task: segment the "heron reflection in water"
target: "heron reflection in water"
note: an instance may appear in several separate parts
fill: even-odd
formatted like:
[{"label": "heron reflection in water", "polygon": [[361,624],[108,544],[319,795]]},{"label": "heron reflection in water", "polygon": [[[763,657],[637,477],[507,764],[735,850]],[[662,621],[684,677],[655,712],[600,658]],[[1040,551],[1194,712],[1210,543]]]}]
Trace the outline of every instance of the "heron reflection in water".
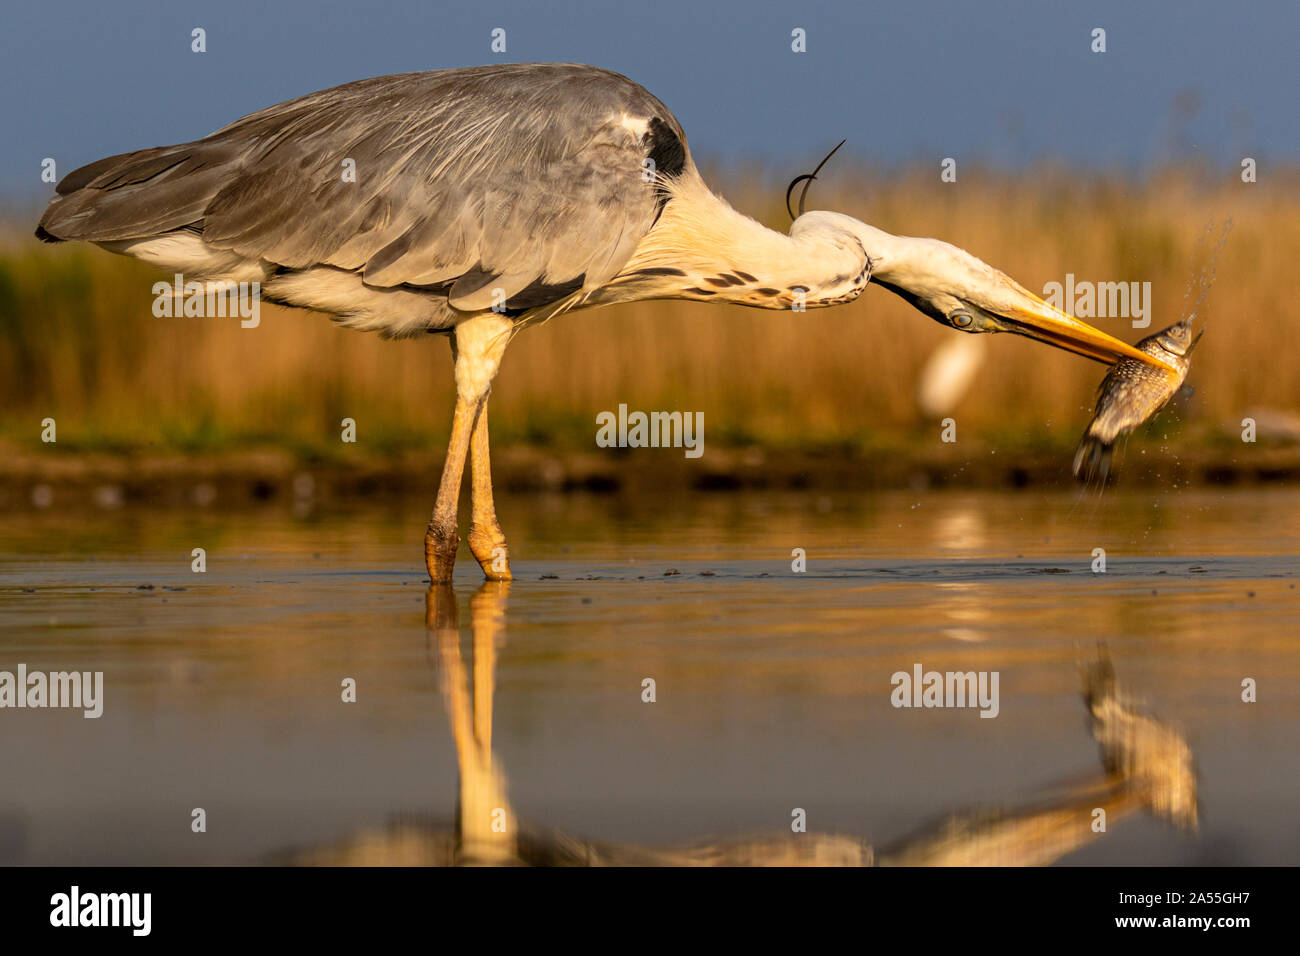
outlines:
[{"label": "heron reflection in water", "polygon": [[[339,843],[281,854],[274,862],[302,865],[412,865],[875,866],[1046,865],[1104,836],[1116,823],[1145,811],[1189,830],[1197,824],[1197,782],[1192,751],[1182,735],[1154,716],[1141,713],[1121,691],[1105,649],[1083,670],[1083,698],[1090,714],[1092,735],[1100,747],[1101,769],[1010,808],[965,808],[890,846],[879,849],[858,835],[776,832],[662,848],[592,841],[556,830],[522,825],[508,799],[505,772],[492,748],[492,718],[496,657],[504,639],[509,582],[485,582],[470,599],[471,659],[468,666],[462,655],[457,599],[450,585],[430,587],[425,601],[430,658],[439,673],[441,692],[457,754],[459,777],[458,807],[451,825],[425,814],[395,818],[387,827],[364,831]],[[1105,810],[1105,830],[1094,830],[1098,809]]]}]

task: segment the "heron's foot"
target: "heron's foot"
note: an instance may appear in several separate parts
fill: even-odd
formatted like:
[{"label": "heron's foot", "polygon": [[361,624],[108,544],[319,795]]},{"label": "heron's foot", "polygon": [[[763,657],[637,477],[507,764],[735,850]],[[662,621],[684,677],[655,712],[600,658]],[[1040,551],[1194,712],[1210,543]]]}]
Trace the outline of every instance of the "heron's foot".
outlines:
[{"label": "heron's foot", "polygon": [[513,579],[509,564],[508,551],[504,535],[499,526],[473,524],[468,536],[468,543],[486,578],[492,581],[509,581]]},{"label": "heron's foot", "polygon": [[459,538],[455,527],[439,527],[431,522],[426,533],[425,544],[426,565],[432,584],[451,583],[457,550],[459,546]]}]

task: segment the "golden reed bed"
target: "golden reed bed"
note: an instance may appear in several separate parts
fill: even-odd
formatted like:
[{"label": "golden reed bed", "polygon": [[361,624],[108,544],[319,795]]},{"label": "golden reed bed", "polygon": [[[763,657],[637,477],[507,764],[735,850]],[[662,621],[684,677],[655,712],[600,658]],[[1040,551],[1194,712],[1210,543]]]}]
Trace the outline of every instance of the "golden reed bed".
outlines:
[{"label": "golden reed bed", "polygon": [[[446,339],[396,342],[337,328],[324,317],[265,306],[258,329],[240,329],[238,319],[153,317],[151,286],[166,276],[136,262],[88,247],[40,245],[23,222],[8,216],[0,246],[0,442],[35,449],[42,418],[56,418],[61,448],[227,448],[255,442],[323,452],[338,446],[341,418],[356,419],[359,443],[378,452],[443,443],[454,393]],[[1209,327],[1188,380],[1197,393],[1180,407],[1184,442],[1231,441],[1225,428],[1256,408],[1300,408],[1300,363],[1293,357],[1300,302],[1292,293],[1300,251],[1300,170],[1275,171],[1264,164],[1257,184],[1242,184],[1234,171],[1160,170],[1140,182],[1046,167],[1014,176],[962,168],[957,184],[942,184],[935,172],[881,176],[848,167],[814,186],[809,208],[837,209],[894,232],[940,237],[961,245],[1036,291],[1072,272],[1078,281],[1151,282],[1152,326],[1137,332],[1126,319],[1095,319],[1093,323],[1131,342],[1179,318],[1197,240],[1210,219],[1235,221],[1208,304]],[[508,354],[493,394],[493,429],[499,443],[594,443],[596,413],[619,407],[704,412],[707,442],[716,446],[754,441],[775,449],[938,439],[939,425],[922,415],[915,400],[918,373],[929,352],[953,333],[923,318],[882,289],[874,288],[852,305],[800,314],[666,302],[644,303],[567,316],[520,335]],[[1102,367],[1012,336],[996,336],[971,393],[954,413],[959,436],[1069,445],[1084,426]],[[713,170],[705,177],[739,209],[772,225],[783,225],[782,182],[755,172]]]}]

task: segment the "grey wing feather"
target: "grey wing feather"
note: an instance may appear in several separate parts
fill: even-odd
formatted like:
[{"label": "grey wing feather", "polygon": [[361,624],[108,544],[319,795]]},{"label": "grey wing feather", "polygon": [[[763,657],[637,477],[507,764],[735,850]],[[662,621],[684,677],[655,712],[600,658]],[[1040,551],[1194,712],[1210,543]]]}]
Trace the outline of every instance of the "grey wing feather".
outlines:
[{"label": "grey wing feather", "polygon": [[45,240],[109,241],[154,236],[201,221],[206,204],[232,172],[234,156],[229,144],[198,143],[155,148],[103,159],[72,172],[58,183],[56,195],[41,220],[36,235]]},{"label": "grey wing feather", "polygon": [[[112,157],[75,171],[63,180],[37,231],[42,238],[112,241],[147,237],[186,227],[197,230],[209,246],[295,270],[322,264],[363,273],[367,286],[444,286],[454,308],[471,310],[489,307],[498,288],[517,307],[545,304],[580,287],[593,288],[614,276],[658,217],[660,196],[642,173],[648,156],[664,175],[678,175],[690,160],[681,129],[669,111],[642,87],[619,75],[583,65],[519,64],[377,77],[309,95],[253,114],[195,142]],[[355,182],[343,177],[345,160],[355,163]]]}]

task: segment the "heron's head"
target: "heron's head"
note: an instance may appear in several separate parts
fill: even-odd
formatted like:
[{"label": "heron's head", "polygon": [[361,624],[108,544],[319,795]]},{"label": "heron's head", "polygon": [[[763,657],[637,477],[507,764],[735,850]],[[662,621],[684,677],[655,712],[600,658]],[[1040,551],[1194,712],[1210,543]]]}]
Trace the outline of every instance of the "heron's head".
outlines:
[{"label": "heron's head", "polygon": [[1111,365],[1127,357],[1167,370],[1159,360],[1053,307],[1003,273],[960,248],[935,239],[895,236],[852,218],[832,213],[809,213],[804,216],[826,217],[824,224],[851,232],[871,261],[871,280],[895,293],[940,324],[968,333],[1011,332]]}]

